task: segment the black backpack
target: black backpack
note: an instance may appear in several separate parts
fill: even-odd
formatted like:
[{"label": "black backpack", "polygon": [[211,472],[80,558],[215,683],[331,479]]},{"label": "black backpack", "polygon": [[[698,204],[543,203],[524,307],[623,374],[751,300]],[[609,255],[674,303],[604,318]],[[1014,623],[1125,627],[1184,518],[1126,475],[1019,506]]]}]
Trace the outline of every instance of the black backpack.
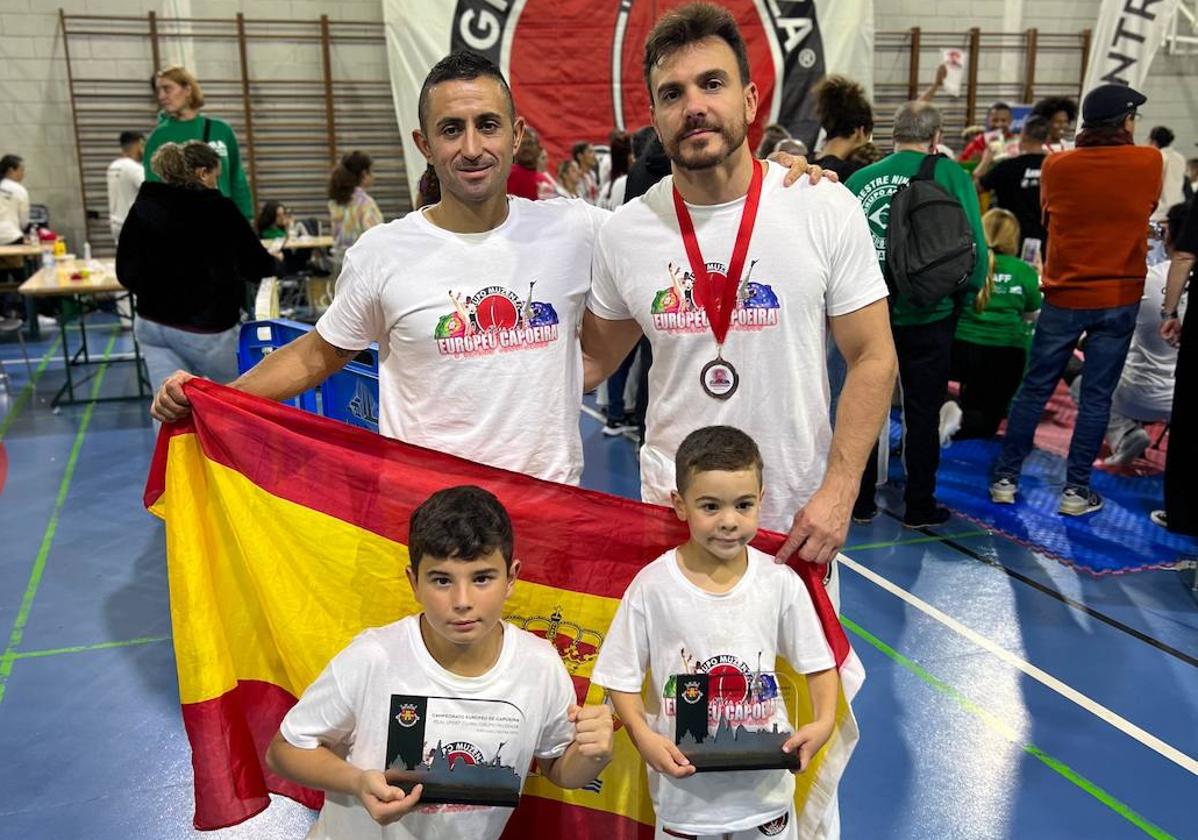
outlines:
[{"label": "black backpack", "polygon": [[940,155],[926,155],[916,176],[894,194],[890,203],[887,239],[886,279],[891,290],[921,309],[963,290],[975,267],[977,247],[969,221],[958,199],[932,179]]}]

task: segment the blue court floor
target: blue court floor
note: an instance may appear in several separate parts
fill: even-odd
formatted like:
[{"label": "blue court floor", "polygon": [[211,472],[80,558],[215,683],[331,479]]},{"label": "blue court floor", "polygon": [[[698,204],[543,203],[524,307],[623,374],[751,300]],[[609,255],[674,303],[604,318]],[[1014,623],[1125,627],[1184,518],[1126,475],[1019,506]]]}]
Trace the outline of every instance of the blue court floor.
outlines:
[{"label": "blue court floor", "polygon": [[[841,578],[843,621],[869,675],[855,705],[863,737],[840,790],[844,838],[1073,838],[1198,837],[1198,602],[1186,571],[1159,571],[1091,578],[957,518],[935,531],[904,531],[895,517],[899,498],[886,487],[883,516],[850,532]],[[155,434],[143,403],[97,403],[51,412],[47,403],[64,377],[54,335],[30,347],[37,385],[32,391],[16,344],[0,344],[0,363],[11,378],[9,393],[0,393],[0,761],[0,839],[172,840],[202,836],[191,828],[192,801],[189,751],[180,721],[167,601],[162,529],[140,503]],[[597,420],[583,416],[588,486],[635,497],[638,471],[631,441],[603,437]],[[264,814],[237,828],[206,834],[211,838],[299,838],[312,818],[304,808],[280,799]],[[113,366],[85,385],[85,393],[104,397],[134,387],[130,366]],[[101,355],[129,350],[129,336],[100,323],[95,331]]]}]

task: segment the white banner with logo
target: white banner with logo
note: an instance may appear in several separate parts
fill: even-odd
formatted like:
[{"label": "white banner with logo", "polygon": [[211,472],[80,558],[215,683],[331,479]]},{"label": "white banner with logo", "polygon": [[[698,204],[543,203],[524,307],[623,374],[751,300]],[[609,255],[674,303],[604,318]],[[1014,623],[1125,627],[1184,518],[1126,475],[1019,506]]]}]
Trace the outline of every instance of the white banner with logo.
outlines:
[{"label": "white banner with logo", "polygon": [[[643,43],[657,16],[684,0],[383,0],[393,97],[403,138],[409,185],[414,196],[424,161],[409,134],[417,126],[417,102],[421,85],[430,67],[453,50],[468,49],[488,56],[500,67],[510,82],[519,113],[537,129],[553,163],[562,159],[575,141],[605,142],[613,127],[631,131],[649,122],[648,97],[641,67]],[[827,73],[840,73],[861,82],[872,96],[874,25],[873,0],[723,0],[722,4],[735,15],[747,43],[752,71],[763,105],[749,139],[755,145],[765,124],[778,121],[811,146],[817,131],[810,88]]]},{"label": "white banner with logo", "polygon": [[1177,10],[1178,0],[1103,0],[1093,35],[1090,57],[1083,91],[1088,92],[1098,86],[1106,83],[1123,84],[1141,90],[1155,54],[1165,39],[1169,25]]}]

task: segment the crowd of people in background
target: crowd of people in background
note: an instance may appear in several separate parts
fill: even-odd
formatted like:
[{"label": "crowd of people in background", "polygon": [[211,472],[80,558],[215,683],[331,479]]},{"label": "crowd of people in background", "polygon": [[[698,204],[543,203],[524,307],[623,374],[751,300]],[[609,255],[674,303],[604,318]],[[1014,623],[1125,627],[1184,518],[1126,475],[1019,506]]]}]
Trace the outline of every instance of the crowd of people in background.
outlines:
[{"label": "crowd of people in background", "polygon": [[[1068,96],[1048,96],[1019,111],[1001,100],[988,107],[984,125],[967,127],[959,138],[947,138],[935,100],[945,76],[941,67],[929,89],[897,111],[890,155],[872,141],[877,116],[863,84],[829,74],[812,89],[818,136],[802,139],[780,124],[764,125],[754,153],[760,159],[782,152],[806,157],[835,175],[859,198],[871,227],[880,267],[890,280],[887,209],[902,184],[925,177],[958,203],[969,231],[971,268],[957,292],[918,304],[891,286],[890,315],[900,366],[907,525],[937,524],[949,515],[934,496],[939,450],[956,439],[996,436],[1010,415],[990,486],[995,503],[1013,502],[1041,412],[1078,350],[1086,362],[1071,388],[1079,407],[1060,512],[1081,515],[1101,509],[1102,499],[1090,486],[1090,467],[1106,440],[1108,466],[1127,465],[1150,445],[1146,424],[1169,422],[1186,373],[1177,352],[1185,306],[1183,266],[1193,264],[1195,214],[1187,213],[1198,185],[1198,162],[1177,151],[1172,129],[1155,125],[1143,146],[1134,146],[1135,119],[1145,97],[1129,89],[1103,86],[1080,105]],[[312,252],[284,248],[276,258],[257,241],[311,236],[326,219],[296,220],[281,200],[263,200],[255,212],[237,138],[227,122],[206,113],[202,85],[188,69],[174,65],[155,73],[152,83],[160,117],[152,132],[121,131],[120,153],[107,168],[108,224],[116,242],[121,281],[138,293],[139,333],[156,384],[177,366],[227,380],[232,369],[209,364],[235,329],[245,281],[276,273],[339,275],[346,255],[364,232],[385,220],[371,195],[373,160],[361,150],[344,155],[328,177],[327,223],[332,240],[328,264],[312,264]],[[526,126],[507,181],[509,194],[532,200],[571,199],[613,210],[642,195],[670,169],[655,129],[612,130],[602,146],[581,138],[554,165],[536,128]],[[649,347],[642,340],[601,390],[608,436],[643,433]],[[176,282],[166,304],[159,291],[174,247],[187,237],[184,221],[198,214],[229,229],[229,237],[189,265],[187,291]],[[0,245],[24,242],[31,226],[23,160],[9,153],[0,160]],[[853,517],[865,522],[875,515],[876,456],[865,471]],[[431,162],[419,181],[416,207],[437,206],[442,194]],[[843,362],[832,349],[827,366],[834,393],[843,381]],[[0,276],[20,271],[20,258],[0,258]],[[1169,454],[1183,452],[1174,423]],[[16,313],[16,298],[8,296],[3,308]]]},{"label": "crowd of people in background", "polygon": [[[942,523],[949,512],[935,500],[935,479],[940,449],[956,440],[998,435],[1013,403],[1017,413],[992,477],[991,495],[996,504],[1014,500],[1019,470],[1046,402],[1074,356],[1088,356],[1089,382],[1077,377],[1072,390],[1080,407],[1060,513],[1080,516],[1101,509],[1103,500],[1090,486],[1090,466],[1107,435],[1109,465],[1125,465],[1147,449],[1145,423],[1170,421],[1160,383],[1174,372],[1176,348],[1146,333],[1153,317],[1159,329],[1167,273],[1198,178],[1198,166],[1171,147],[1175,134],[1164,125],[1152,128],[1145,146],[1134,146],[1132,135],[1140,94],[1107,88],[1083,111],[1071,97],[1047,96],[1019,114],[1005,101],[990,105],[984,125],[967,127],[954,151],[933,102],[944,74],[938,73],[936,83],[896,115],[893,154],[887,155],[873,143],[875,111],[860,82],[827,75],[813,90],[820,131],[812,153],[781,124],[765,125],[754,154],[761,159],[779,151],[810,156],[816,165],[834,172],[861,199],[885,270],[886,207],[897,187],[914,177],[924,157],[938,156],[933,178],[960,204],[972,234],[974,263],[960,292],[921,307],[892,290],[891,317],[902,372],[900,395],[908,525]],[[669,172],[649,160],[657,141],[650,128],[631,133],[613,129],[598,161],[591,144],[579,141],[560,163],[550,191],[535,188],[546,154],[535,132],[529,130],[509,183],[509,192],[531,198],[568,197],[614,209],[644,191],[628,192],[630,180],[652,181]],[[643,433],[643,418],[636,415],[638,380],[628,374],[648,362],[644,347],[637,348],[600,391],[608,436]],[[864,523],[877,514],[872,489],[877,477],[873,459],[864,476],[854,518]],[[1079,156],[1061,159],[1057,178],[1044,190],[1041,176],[1054,154],[1081,148]],[[1100,200],[1112,209],[1105,223],[1096,225],[1089,210]],[[843,377],[834,350],[828,361],[834,390]],[[1131,402],[1142,388],[1153,392],[1147,404]],[[1109,195],[1107,176],[1126,187]],[[1095,236],[1114,248],[1094,249]],[[1153,241],[1149,221],[1160,222]],[[1107,324],[1117,308],[1120,322]]]}]

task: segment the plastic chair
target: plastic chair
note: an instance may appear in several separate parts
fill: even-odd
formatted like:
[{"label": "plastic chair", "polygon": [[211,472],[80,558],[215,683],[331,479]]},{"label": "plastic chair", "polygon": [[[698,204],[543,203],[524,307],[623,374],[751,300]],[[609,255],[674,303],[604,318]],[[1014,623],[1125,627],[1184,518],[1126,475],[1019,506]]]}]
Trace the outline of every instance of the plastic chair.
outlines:
[{"label": "plastic chair", "polygon": [[[24,324],[22,320],[17,318],[2,318],[0,322],[0,335],[15,334],[18,339],[29,379],[31,389],[35,389],[36,385],[24,338],[23,331]],[[9,375],[0,367],[0,380],[3,384],[6,393],[11,393]]]}]

